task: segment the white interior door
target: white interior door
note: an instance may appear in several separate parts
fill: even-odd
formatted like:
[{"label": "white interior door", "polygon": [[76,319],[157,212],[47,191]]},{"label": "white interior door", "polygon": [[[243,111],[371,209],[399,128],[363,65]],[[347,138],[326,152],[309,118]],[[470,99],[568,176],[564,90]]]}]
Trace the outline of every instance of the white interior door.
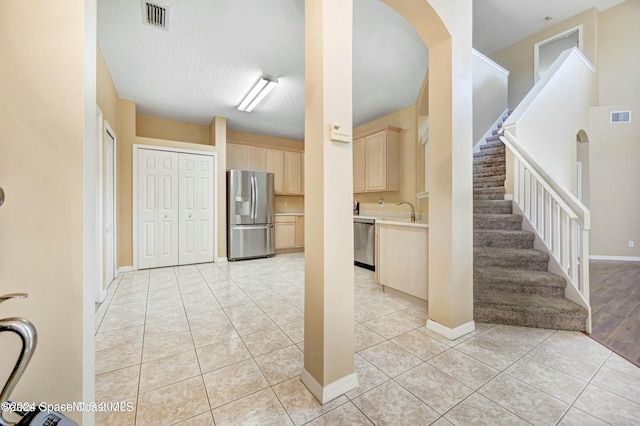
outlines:
[{"label": "white interior door", "polygon": [[138,269],[175,265],[178,264],[178,222],[179,218],[178,203],[178,180],[179,174],[178,153],[173,152],[138,149],[137,177],[138,187],[137,195],[138,199],[137,215],[138,219],[137,227],[138,237]]},{"label": "white interior door", "polygon": [[104,200],[103,204],[104,208],[103,216],[104,220],[104,262],[105,268],[104,285],[107,286],[114,280],[116,267],[115,262],[115,139],[113,134],[108,128],[105,132],[104,149],[105,172],[104,195]]},{"label": "white interior door", "polygon": [[179,265],[209,262],[214,261],[213,244],[213,220],[214,216],[213,205],[213,158],[209,156],[181,153],[179,157],[180,168],[179,209]]}]

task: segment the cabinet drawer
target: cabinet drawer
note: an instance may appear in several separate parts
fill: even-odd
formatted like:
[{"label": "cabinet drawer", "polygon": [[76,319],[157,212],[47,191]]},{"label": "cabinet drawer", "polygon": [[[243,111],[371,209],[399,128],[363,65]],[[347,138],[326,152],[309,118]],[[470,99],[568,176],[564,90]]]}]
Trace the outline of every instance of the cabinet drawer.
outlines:
[{"label": "cabinet drawer", "polygon": [[290,215],[277,215],[276,213],[275,218],[275,223],[295,223],[296,219],[296,216]]}]

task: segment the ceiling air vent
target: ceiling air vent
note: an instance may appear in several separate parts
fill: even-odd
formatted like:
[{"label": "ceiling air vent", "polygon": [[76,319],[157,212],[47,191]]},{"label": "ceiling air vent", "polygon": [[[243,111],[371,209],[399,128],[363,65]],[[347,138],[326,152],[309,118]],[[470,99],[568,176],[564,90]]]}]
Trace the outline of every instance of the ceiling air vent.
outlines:
[{"label": "ceiling air vent", "polygon": [[148,25],[152,27],[168,31],[168,7],[148,2],[143,0],[142,3],[143,22]]},{"label": "ceiling air vent", "polygon": [[610,114],[610,123],[630,123],[631,121],[631,111],[612,111]]}]

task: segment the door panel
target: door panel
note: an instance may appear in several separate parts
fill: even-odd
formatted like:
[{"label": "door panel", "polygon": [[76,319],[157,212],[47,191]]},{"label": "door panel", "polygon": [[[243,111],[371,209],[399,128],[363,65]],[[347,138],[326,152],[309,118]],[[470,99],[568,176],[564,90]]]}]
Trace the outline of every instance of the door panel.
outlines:
[{"label": "door panel", "polygon": [[173,265],[177,264],[178,256],[177,244],[178,224],[177,196],[178,192],[178,153],[139,149],[138,154],[138,240],[143,246],[138,248],[138,268],[148,268]]},{"label": "door panel", "polygon": [[230,170],[228,176],[228,191],[229,197],[228,210],[229,208],[228,217],[229,223],[233,225],[248,224],[253,224],[254,220],[252,216],[252,191],[253,173],[251,172],[236,170]]},{"label": "door panel", "polygon": [[214,261],[213,221],[214,173],[212,156],[162,151],[139,149],[137,167],[138,185],[137,190],[138,204],[138,234],[138,268],[142,269],[147,268]]},{"label": "door panel", "polygon": [[254,175],[254,187],[255,191],[254,198],[255,205],[254,214],[254,224],[260,224],[273,223],[274,200],[273,187],[273,174],[257,172]]},{"label": "door panel", "polygon": [[213,209],[213,158],[208,156],[180,153],[180,224],[179,247],[179,265],[213,261],[213,237],[212,233]]}]

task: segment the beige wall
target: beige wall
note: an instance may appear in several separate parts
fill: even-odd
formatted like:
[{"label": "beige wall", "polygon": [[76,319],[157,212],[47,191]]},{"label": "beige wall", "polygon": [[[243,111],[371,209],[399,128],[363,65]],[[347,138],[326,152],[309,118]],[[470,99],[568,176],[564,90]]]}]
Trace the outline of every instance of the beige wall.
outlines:
[{"label": "beige wall", "polygon": [[638,23],[640,19],[640,1],[634,0],[629,0],[600,14],[598,18],[598,68],[600,76],[600,105],[640,105],[640,78],[638,78],[638,70],[640,66],[640,27]]},{"label": "beige wall", "polygon": [[[87,324],[83,319],[83,196],[84,60],[85,2],[77,0],[61,2],[52,8],[49,2],[4,0],[0,7],[0,114],[0,183],[6,194],[5,204],[0,207],[0,293],[25,292],[30,294],[29,299],[5,302],[0,307],[0,317],[21,316],[32,321],[38,330],[38,345],[31,363],[12,397],[13,401],[45,401],[52,403],[83,401],[83,326],[94,328],[93,321]],[[4,383],[15,360],[17,339],[4,333],[0,338],[0,383]],[[78,412],[71,415],[78,423],[82,417]]]},{"label": "beige wall", "polygon": [[[591,109],[590,158],[590,190],[592,222],[591,237],[591,254],[598,256],[627,256],[640,257],[640,222],[638,213],[640,209],[640,121],[636,120],[629,124],[609,124],[609,111],[631,109],[634,117],[640,117],[640,105],[604,106]],[[635,248],[628,248],[628,240],[635,241]]]},{"label": "beige wall", "polygon": [[[629,0],[598,15],[599,94],[601,106],[590,110],[591,128],[588,133],[590,149],[590,195],[592,218],[591,249],[592,255],[640,257],[640,224],[637,213],[640,209],[640,177],[638,165],[640,161],[640,82],[637,71],[640,67],[640,12],[640,1]],[[609,112],[620,110],[632,110],[632,124],[609,124]],[[628,240],[635,240],[635,248],[628,248]]]},{"label": "beige wall", "polygon": [[227,132],[227,140],[230,142],[251,145],[302,151],[304,150],[304,142],[302,141],[284,138],[274,137],[251,133],[244,132],[228,129]]},{"label": "beige wall", "polygon": [[210,145],[209,134],[209,126],[159,118],[136,114],[136,136],[156,139],[160,139],[206,145]]},{"label": "beige wall", "polygon": [[97,50],[97,93],[96,91],[97,102],[103,114],[103,119],[107,121],[117,135],[118,131],[118,112],[117,110],[119,97],[102,53],[98,45]]},{"label": "beige wall", "polygon": [[597,65],[596,39],[597,21],[597,9],[591,9],[550,27],[543,31],[489,55],[488,56],[506,69],[510,71],[509,80],[509,108],[514,109],[534,85],[534,44],[543,41],[571,28],[582,25],[582,37],[583,43],[582,51],[592,64]]}]

